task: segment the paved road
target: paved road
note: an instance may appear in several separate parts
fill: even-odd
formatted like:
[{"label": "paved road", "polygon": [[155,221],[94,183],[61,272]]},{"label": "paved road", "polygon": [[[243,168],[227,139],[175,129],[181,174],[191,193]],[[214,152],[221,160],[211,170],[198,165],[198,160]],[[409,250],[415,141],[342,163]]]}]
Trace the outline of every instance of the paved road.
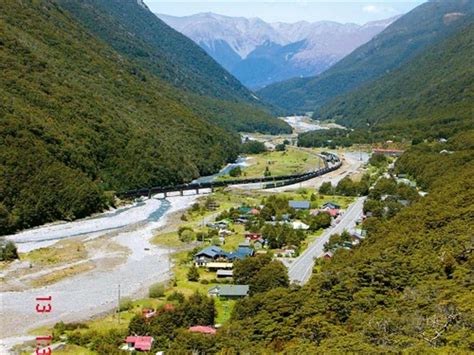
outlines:
[{"label": "paved road", "polygon": [[290,282],[296,282],[302,284],[306,283],[310,278],[314,264],[314,258],[318,257],[324,253],[324,245],[332,234],[341,233],[346,229],[352,229],[355,225],[355,221],[362,216],[363,205],[365,198],[361,197],[351,204],[342,217],[338,224],[328,229],[305,250],[289,267],[289,274]]}]

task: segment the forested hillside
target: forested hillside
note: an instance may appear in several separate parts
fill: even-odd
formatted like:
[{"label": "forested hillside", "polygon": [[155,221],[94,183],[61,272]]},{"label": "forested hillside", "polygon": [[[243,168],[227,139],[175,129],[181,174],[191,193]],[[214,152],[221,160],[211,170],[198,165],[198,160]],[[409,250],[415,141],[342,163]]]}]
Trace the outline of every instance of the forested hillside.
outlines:
[{"label": "forested hillside", "polygon": [[62,7],[67,10],[90,31],[113,48],[125,58],[132,61],[138,70],[148,71],[183,91],[176,96],[177,100],[196,109],[197,113],[209,121],[229,130],[240,131],[256,131],[268,133],[288,133],[292,131],[289,125],[272,117],[268,112],[266,107],[258,98],[218,64],[191,40],[171,28],[154,15],[141,1],[127,0],[56,0]]},{"label": "forested hillside", "polygon": [[317,110],[329,101],[340,95],[347,93],[400,67],[431,45],[438,43],[447,37],[465,26],[472,21],[474,9],[474,2],[466,0],[432,0],[419,6],[393,23],[370,41],[353,52],[321,75],[313,78],[296,79],[271,85],[258,92],[259,96],[266,100],[291,112],[304,112]]},{"label": "forested hillside", "polygon": [[176,100],[182,93],[124,58],[89,33],[53,1],[3,1],[0,6],[1,25],[0,60],[1,71],[0,92],[0,234],[58,219],[72,219],[84,216],[100,209],[106,204],[104,191],[180,182],[213,172],[237,156],[239,139],[200,118],[188,107]]},{"label": "forested hillside", "polygon": [[[180,338],[175,347],[181,350],[200,349],[205,345],[206,352],[241,353],[386,353],[407,351],[411,353],[469,353],[474,348],[474,272],[473,243],[474,215],[474,131],[470,130],[451,139],[446,143],[426,143],[414,146],[400,158],[396,165],[397,172],[404,173],[417,180],[419,186],[430,193],[425,197],[419,197],[409,206],[394,214],[368,218],[364,223],[369,235],[357,248],[350,250],[338,249],[331,260],[322,262],[315,269],[309,284],[301,288],[295,287],[275,289],[242,300],[235,307],[230,322],[221,328],[216,339]],[[453,153],[444,155],[443,149]]]},{"label": "forested hillside", "polygon": [[[392,131],[410,131],[412,137],[416,131],[421,135],[435,126],[438,133],[447,136],[464,129],[473,125],[474,67],[472,63],[472,55],[474,51],[474,22],[470,26],[456,33],[412,59],[400,68],[346,95],[339,97],[322,108],[315,116],[324,119],[335,119],[338,123],[353,127],[372,127],[386,123],[392,123]],[[442,132],[448,128],[449,132]]]},{"label": "forested hillside", "polygon": [[257,102],[249,90],[244,87],[231,75],[220,66],[197,45],[191,40],[171,28],[150,11],[142,1],[130,0],[58,0],[59,4],[70,12],[93,33],[129,59],[135,59],[152,72],[173,85],[203,95],[219,98],[251,102]]}]

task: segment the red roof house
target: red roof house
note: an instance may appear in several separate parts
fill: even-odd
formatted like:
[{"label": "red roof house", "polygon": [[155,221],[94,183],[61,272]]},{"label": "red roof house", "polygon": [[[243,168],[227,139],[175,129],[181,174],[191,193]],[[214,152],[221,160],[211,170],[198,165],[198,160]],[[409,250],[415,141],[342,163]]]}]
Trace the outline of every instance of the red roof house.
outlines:
[{"label": "red roof house", "polygon": [[258,209],[254,208],[253,208],[249,213],[253,215],[259,215],[260,213],[260,211]]},{"label": "red roof house", "polygon": [[172,304],[165,304],[163,308],[164,311],[173,311],[175,310],[175,306]]},{"label": "red roof house", "polygon": [[337,217],[339,214],[339,210],[337,209],[328,209],[327,211],[331,216],[332,217]]},{"label": "red roof house", "polygon": [[133,348],[138,351],[150,351],[154,340],[153,337],[149,336],[128,336],[125,341],[131,349],[132,348]]},{"label": "red roof house", "polygon": [[200,333],[216,335],[216,329],[213,328],[208,326],[193,326],[188,329],[191,332],[195,332]]},{"label": "red roof house", "polygon": [[262,238],[262,234],[258,233],[246,233],[245,236],[245,238],[250,240],[253,241],[258,240]]},{"label": "red roof house", "polygon": [[157,315],[157,312],[153,309],[144,308],[142,311],[142,316],[147,319],[151,318]]}]

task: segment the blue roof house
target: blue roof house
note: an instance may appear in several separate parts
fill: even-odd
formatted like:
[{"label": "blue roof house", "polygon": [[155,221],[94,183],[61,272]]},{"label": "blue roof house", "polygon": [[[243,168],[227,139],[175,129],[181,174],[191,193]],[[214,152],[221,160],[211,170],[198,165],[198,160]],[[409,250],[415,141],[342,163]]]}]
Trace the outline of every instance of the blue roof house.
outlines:
[{"label": "blue roof house", "polygon": [[194,260],[196,264],[196,265],[201,266],[205,265],[209,262],[220,258],[225,258],[225,259],[229,258],[229,253],[226,252],[219,247],[214,245],[206,248],[200,251],[194,255]]}]

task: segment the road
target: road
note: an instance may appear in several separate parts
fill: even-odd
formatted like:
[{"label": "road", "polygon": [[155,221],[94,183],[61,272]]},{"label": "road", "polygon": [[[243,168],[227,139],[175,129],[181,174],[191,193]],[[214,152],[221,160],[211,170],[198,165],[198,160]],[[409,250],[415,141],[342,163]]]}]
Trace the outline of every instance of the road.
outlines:
[{"label": "road", "polygon": [[295,282],[301,284],[306,283],[310,278],[314,264],[314,259],[320,256],[324,253],[324,245],[332,234],[341,233],[346,229],[352,229],[355,225],[355,221],[362,216],[363,210],[363,205],[365,198],[361,197],[351,204],[342,217],[338,224],[328,229],[305,250],[289,267],[289,274],[290,282]]}]

